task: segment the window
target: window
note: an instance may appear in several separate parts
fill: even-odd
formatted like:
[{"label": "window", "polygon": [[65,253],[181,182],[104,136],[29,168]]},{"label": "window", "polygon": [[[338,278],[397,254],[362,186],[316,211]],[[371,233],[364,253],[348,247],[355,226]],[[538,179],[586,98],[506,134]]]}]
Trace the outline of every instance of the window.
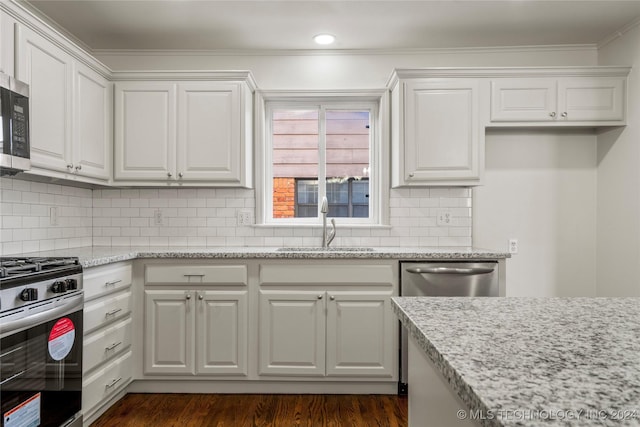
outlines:
[{"label": "window", "polygon": [[[353,178],[345,180],[340,179],[327,182],[327,197],[329,204],[329,208],[328,217],[364,218],[368,218],[369,214],[369,185],[368,178],[357,179]],[[317,213],[318,197],[318,183],[317,179],[296,179],[295,188],[295,206],[294,217],[315,217]]]},{"label": "window", "polygon": [[258,206],[264,224],[318,224],[321,220],[320,206],[324,196],[329,203],[328,217],[341,218],[340,224],[376,224],[381,222],[380,207],[382,196],[381,187],[387,172],[381,173],[380,169],[382,148],[379,114],[382,95],[373,96],[307,97],[302,96],[285,99],[276,96],[264,98],[264,144],[259,144],[263,173],[259,174],[263,181],[258,192]]}]

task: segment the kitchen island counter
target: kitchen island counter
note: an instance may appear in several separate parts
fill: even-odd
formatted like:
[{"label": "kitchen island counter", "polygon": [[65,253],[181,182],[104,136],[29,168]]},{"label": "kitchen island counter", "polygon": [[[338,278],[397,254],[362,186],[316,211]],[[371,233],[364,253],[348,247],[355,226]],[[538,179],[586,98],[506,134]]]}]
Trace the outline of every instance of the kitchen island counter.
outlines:
[{"label": "kitchen island counter", "polygon": [[[426,359],[461,403],[460,413],[452,414],[454,419],[473,418],[476,424],[489,426],[584,425],[640,425],[640,298],[451,298],[395,297],[392,306],[404,327],[409,329],[415,348],[424,353]],[[412,380],[409,376],[410,425],[427,425],[424,420],[411,420],[411,394]]]},{"label": "kitchen island counter", "polygon": [[385,247],[363,248],[346,248],[332,247],[327,250],[317,248],[237,247],[153,247],[149,246],[135,247],[110,247],[90,246],[84,247],[28,253],[26,256],[78,256],[84,268],[108,264],[116,262],[138,259],[168,258],[177,259],[365,259],[432,260],[496,260],[511,257],[508,253],[483,249],[463,247],[437,248]]}]

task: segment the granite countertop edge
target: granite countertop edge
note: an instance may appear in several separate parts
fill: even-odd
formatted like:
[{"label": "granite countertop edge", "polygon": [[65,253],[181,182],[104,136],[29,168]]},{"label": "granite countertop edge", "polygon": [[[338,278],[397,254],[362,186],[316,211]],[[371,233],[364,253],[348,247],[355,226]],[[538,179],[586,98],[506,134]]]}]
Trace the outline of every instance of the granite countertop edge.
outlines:
[{"label": "granite countertop edge", "polygon": [[[409,332],[434,366],[447,382],[453,391],[462,401],[466,405],[469,412],[483,413],[485,414],[490,413],[489,408],[461,376],[451,365],[417,325],[411,317],[402,307],[397,304],[396,298],[404,298],[402,297],[392,297],[392,309],[402,324]],[[497,418],[491,419],[486,418],[480,420],[481,425],[485,427],[503,427],[504,425]]]},{"label": "granite countertop edge", "polygon": [[360,250],[352,248],[333,248],[329,250],[320,250],[316,248],[283,250],[275,247],[122,247],[89,246],[74,248],[36,252],[24,254],[28,256],[75,256],[79,257],[81,265],[86,268],[99,266],[119,262],[140,259],[295,259],[354,259],[371,260],[375,259],[404,260],[495,260],[509,258],[510,253],[469,247],[431,248],[374,247],[373,250]]}]

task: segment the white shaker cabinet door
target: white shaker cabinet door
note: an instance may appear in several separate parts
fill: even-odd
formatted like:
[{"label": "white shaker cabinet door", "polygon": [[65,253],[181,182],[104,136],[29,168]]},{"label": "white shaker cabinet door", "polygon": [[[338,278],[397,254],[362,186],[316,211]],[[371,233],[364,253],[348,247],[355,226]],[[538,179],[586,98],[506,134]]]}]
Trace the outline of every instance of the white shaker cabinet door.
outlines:
[{"label": "white shaker cabinet door", "polygon": [[558,107],[560,118],[569,121],[623,121],[625,117],[625,77],[574,77],[558,79]]},{"label": "white shaker cabinet door", "polygon": [[393,377],[395,373],[393,368],[398,365],[394,362],[398,347],[394,331],[396,327],[390,305],[391,291],[385,292],[359,291],[328,291],[329,298],[327,312],[327,376],[370,376]]},{"label": "white shaker cabinet door", "polygon": [[73,91],[72,72],[72,59],[69,54],[23,25],[19,25],[17,33],[17,46],[16,77],[30,86],[30,136],[32,165],[58,171],[73,171],[72,156],[72,123],[71,100]]},{"label": "white shaker cabinet door", "polygon": [[196,357],[197,373],[220,375],[239,375],[246,376],[248,372],[247,355],[247,342],[248,330],[247,291],[197,291],[198,303],[196,326]]},{"label": "white shaker cabinet door", "polygon": [[74,113],[73,164],[75,172],[81,175],[103,179],[110,179],[112,144],[112,84],[99,74],[80,63],[75,63],[74,81],[75,92]]},{"label": "white shaker cabinet door", "polygon": [[114,179],[162,181],[172,178],[175,174],[175,147],[176,143],[175,122],[175,84],[164,82],[118,82],[115,86],[115,161]]},{"label": "white shaker cabinet door", "polygon": [[177,177],[182,180],[219,181],[239,182],[241,172],[241,122],[240,99],[240,84],[236,83],[203,82],[178,84],[178,132],[177,155]]},{"label": "white shaker cabinet door", "polygon": [[194,315],[195,293],[191,291],[164,291],[146,290],[145,295],[145,317],[144,370],[145,374],[194,374],[193,354],[194,338]]},{"label": "white shaker cabinet door", "polygon": [[560,116],[557,106],[557,80],[550,78],[504,78],[491,80],[491,121],[519,121],[523,122],[532,121],[553,121]]},{"label": "white shaker cabinet door", "polygon": [[443,80],[437,79],[433,81],[423,80],[407,81],[405,88],[405,110],[404,123],[405,127],[404,170],[406,183],[411,184],[439,181],[451,181],[475,179],[479,178],[480,132],[478,120],[478,81],[473,79],[459,79]]},{"label": "white shaker cabinet door", "polygon": [[259,375],[280,375],[325,376],[325,322],[324,305],[325,295],[324,291],[273,291],[261,290],[260,294],[259,359]]}]

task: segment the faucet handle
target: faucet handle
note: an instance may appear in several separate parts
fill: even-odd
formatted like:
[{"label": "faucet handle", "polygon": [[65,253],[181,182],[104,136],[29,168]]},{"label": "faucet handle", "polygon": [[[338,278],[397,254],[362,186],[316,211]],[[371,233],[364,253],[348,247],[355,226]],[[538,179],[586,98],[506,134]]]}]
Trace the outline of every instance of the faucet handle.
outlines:
[{"label": "faucet handle", "polygon": [[321,213],[325,214],[328,213],[328,201],[326,197],[324,195],[323,197],[321,207]]},{"label": "faucet handle", "polygon": [[334,240],[336,233],[336,229],[335,220],[333,217],[331,220],[332,229],[328,232],[326,244],[327,246],[328,247],[330,243]]}]

